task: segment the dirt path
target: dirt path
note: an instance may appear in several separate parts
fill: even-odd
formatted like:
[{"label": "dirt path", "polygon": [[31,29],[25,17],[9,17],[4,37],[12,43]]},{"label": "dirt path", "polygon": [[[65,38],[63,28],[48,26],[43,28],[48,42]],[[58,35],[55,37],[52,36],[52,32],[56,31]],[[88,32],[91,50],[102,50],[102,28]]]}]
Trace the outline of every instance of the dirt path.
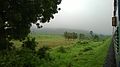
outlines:
[{"label": "dirt path", "polygon": [[105,67],[116,67],[115,52],[114,51],[113,42],[111,42],[108,52],[105,62],[106,63],[102,66]]}]

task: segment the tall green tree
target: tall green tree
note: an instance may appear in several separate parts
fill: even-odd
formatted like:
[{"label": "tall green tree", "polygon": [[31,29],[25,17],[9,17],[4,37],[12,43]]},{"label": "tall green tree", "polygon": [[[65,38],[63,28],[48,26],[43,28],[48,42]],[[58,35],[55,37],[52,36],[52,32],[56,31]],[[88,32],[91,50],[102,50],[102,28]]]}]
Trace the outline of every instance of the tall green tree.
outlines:
[{"label": "tall green tree", "polygon": [[[52,20],[54,17],[53,15],[59,12],[57,11],[61,9],[57,7],[61,2],[61,0],[0,0],[0,50],[6,49],[11,47],[9,47],[10,42],[8,42],[12,39],[14,39],[23,40],[30,32],[31,23],[32,23],[36,24],[38,28],[41,28],[40,24],[41,23],[49,22],[51,18]],[[40,20],[40,23],[39,23],[35,23],[39,20]],[[1,47],[2,46],[4,47]]]}]

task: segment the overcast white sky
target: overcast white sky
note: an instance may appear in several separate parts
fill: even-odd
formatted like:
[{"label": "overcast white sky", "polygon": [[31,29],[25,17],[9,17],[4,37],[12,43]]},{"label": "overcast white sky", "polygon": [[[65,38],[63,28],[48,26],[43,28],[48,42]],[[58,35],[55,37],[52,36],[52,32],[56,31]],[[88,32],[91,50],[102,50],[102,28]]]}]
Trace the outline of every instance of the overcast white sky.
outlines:
[{"label": "overcast white sky", "polygon": [[45,23],[44,27],[42,28],[64,28],[77,29],[88,30],[88,31],[92,30],[96,33],[105,34],[111,34],[112,32],[112,28],[111,23],[112,23],[111,19],[112,15],[112,0],[62,0],[62,2],[60,6],[58,7],[61,7],[61,11],[59,11],[59,13],[54,16],[56,17],[52,20],[51,21],[50,23]]}]

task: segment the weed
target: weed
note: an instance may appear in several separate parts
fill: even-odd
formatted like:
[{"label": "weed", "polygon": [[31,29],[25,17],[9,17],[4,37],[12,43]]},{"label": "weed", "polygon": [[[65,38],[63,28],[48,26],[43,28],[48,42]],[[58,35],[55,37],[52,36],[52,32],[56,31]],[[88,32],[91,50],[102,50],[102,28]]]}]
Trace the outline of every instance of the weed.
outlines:
[{"label": "weed", "polygon": [[65,53],[66,53],[66,51],[65,47],[62,46],[58,48],[58,52]]},{"label": "weed", "polygon": [[91,47],[85,47],[83,51],[84,52],[86,52],[92,50],[94,49]]}]

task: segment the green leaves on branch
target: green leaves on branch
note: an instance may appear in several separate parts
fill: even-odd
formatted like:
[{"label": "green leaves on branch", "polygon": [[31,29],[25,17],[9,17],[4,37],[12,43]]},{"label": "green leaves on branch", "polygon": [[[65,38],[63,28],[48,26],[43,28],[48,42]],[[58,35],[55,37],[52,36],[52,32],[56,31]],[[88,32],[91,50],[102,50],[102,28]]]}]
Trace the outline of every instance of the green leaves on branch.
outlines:
[{"label": "green leaves on branch", "polygon": [[[61,0],[0,0],[0,36],[3,36],[1,37],[0,38],[0,46],[4,41],[4,45],[6,45],[7,46],[5,42],[6,42],[7,40],[8,44],[10,40],[12,40],[13,39],[24,40],[30,32],[30,28],[32,25],[32,23],[36,24],[38,28],[42,28],[42,25],[41,27],[40,23],[44,23],[48,22],[52,19],[54,18],[54,14],[59,13],[57,12],[61,9],[57,7],[61,2]],[[38,19],[41,22],[37,23]],[[8,42],[7,39],[9,39],[9,40]],[[27,43],[26,41],[25,43]]]},{"label": "green leaves on branch", "polygon": [[[59,12],[57,11],[61,9],[59,8],[58,7],[58,6],[61,2],[61,0],[0,0],[0,28],[6,23],[4,22],[8,22],[8,23],[12,30],[13,34],[17,34],[15,35],[8,34],[11,35],[12,38],[16,38],[20,39],[21,38],[26,37],[26,35],[30,32],[29,30],[31,26],[31,23],[35,23],[35,25],[38,20],[40,20],[40,24],[41,23],[49,22],[51,18],[52,20],[54,17],[53,15]],[[19,37],[17,36],[22,35]],[[25,33],[22,33],[23,32]]]}]

